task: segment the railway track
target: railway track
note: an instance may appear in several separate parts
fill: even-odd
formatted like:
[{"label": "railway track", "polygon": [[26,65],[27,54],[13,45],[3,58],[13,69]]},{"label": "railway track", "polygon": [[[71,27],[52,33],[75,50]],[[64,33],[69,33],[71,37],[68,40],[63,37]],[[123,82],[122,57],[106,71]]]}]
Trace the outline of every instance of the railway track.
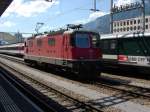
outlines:
[{"label": "railway track", "polygon": [[[1,67],[3,67],[2,73],[10,80],[14,83],[22,90],[27,93],[29,97],[36,99],[37,103],[43,106],[42,107],[48,111],[50,110],[52,112],[52,111],[57,112],[67,111],[70,112],[102,112],[104,111],[99,108],[95,107],[85,102],[80,101],[59,91],[56,89],[50,87],[45,84],[44,84],[40,82],[35,79],[32,79],[32,78],[25,75],[26,74],[21,73],[10,67],[4,64],[1,64]],[[9,57],[6,58],[12,61],[16,61],[18,59],[12,59]],[[22,63],[20,60],[16,62]],[[2,57],[5,58],[5,56]],[[13,72],[13,76],[12,74]],[[52,104],[52,108],[51,106]]]},{"label": "railway track", "polygon": [[[22,81],[18,79],[18,78],[14,76],[9,72],[5,70],[6,69],[0,67],[0,72],[3,76],[4,78],[5,76],[5,80],[6,79],[19,90],[30,99],[38,106],[44,111],[49,112],[57,112],[56,109],[53,108],[48,105],[41,99],[39,98],[41,97],[37,97],[36,94],[32,94],[35,93],[34,89],[31,90],[31,87]],[[0,65],[1,67],[1,63]]]},{"label": "railway track", "polygon": [[[95,83],[94,81],[93,85],[99,87],[99,88],[102,87],[102,88],[105,87],[106,89],[110,89],[114,91],[116,91],[128,94],[128,96],[132,97],[133,98],[149,99],[150,99],[150,89],[148,88],[141,87],[133,85],[130,85],[123,82],[118,82],[120,83],[116,86],[113,86],[109,84],[106,84],[101,82],[97,82]],[[10,58],[12,57],[8,57],[6,58],[12,61],[15,61],[19,63],[25,64],[24,62],[19,60],[19,61],[16,59]]]},{"label": "railway track", "polygon": [[[96,82],[96,84],[94,81],[95,85],[102,86],[115,90],[120,91],[127,93],[129,93],[134,96],[137,95],[135,96],[140,96],[144,98],[150,99],[150,89],[148,88],[141,87],[133,85],[126,84],[124,83],[120,83],[120,86],[114,86],[106,84],[100,82]],[[14,58],[10,56],[0,55],[1,56],[4,58],[8,59],[12,61],[19,62],[17,63],[25,64],[23,60],[23,59],[18,58]]]},{"label": "railway track", "polygon": [[96,82],[96,85],[102,87],[100,86],[104,87],[109,88],[113,90],[122,92],[127,93],[129,93],[131,96],[136,97],[141,97],[145,99],[150,99],[150,89],[148,88],[141,87],[133,85],[121,83],[120,85],[114,86],[106,84],[100,82]]},{"label": "railway track", "polygon": [[[106,84],[100,82],[96,82],[96,85],[100,86],[104,86],[111,89],[121,91],[126,93],[130,93],[131,95],[135,95],[140,96],[145,98],[150,99],[150,88],[146,88],[138,86],[128,84],[122,83],[120,83],[120,86],[114,86]],[[19,62],[17,63],[25,64],[23,60],[23,59],[18,58],[14,58],[10,56],[0,55],[1,56],[4,58],[6,58],[12,61]]]}]

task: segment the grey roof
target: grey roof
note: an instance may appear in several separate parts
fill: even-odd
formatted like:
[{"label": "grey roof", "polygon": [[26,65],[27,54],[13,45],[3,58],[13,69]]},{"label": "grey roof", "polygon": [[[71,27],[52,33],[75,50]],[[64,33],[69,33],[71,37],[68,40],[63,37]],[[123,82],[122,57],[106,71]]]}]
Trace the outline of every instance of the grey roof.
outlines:
[{"label": "grey roof", "polygon": [[0,16],[1,16],[10,4],[13,0],[0,0]]}]

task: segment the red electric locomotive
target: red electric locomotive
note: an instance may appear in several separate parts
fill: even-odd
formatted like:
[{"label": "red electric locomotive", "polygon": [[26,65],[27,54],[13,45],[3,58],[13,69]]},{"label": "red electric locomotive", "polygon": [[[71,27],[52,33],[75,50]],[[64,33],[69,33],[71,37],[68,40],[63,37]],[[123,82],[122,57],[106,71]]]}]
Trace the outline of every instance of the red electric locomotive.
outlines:
[{"label": "red electric locomotive", "polygon": [[100,75],[100,71],[96,68],[100,66],[101,56],[102,56],[101,51],[99,47],[100,41],[99,34],[94,32],[78,30],[74,30],[70,30],[58,32],[51,32],[50,34],[40,35],[29,38],[25,41],[25,49],[24,58],[25,62],[30,63],[40,63],[46,65],[51,65],[56,67],[60,67],[64,69],[72,71],[82,78],[92,78],[98,75]]}]

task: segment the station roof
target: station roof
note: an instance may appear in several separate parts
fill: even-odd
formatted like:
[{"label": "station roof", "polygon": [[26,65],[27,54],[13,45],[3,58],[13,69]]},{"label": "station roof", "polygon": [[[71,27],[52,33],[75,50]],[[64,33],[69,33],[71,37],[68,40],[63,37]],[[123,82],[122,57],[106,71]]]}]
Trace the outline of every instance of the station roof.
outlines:
[{"label": "station roof", "polygon": [[13,0],[0,0],[0,17],[2,15],[7,8],[11,3]]}]

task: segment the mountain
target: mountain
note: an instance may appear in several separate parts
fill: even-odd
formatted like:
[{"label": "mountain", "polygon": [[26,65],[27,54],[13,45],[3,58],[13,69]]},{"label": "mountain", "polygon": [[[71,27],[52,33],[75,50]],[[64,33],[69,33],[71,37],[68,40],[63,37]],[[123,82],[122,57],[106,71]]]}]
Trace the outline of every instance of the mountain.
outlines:
[{"label": "mountain", "polygon": [[[99,17],[95,20],[85,24],[83,27],[84,29],[89,30],[95,31],[101,33],[101,34],[105,34],[110,33],[110,14],[109,14]],[[141,9],[137,9],[135,10],[123,12],[116,14],[113,16],[114,20],[114,21],[119,20],[121,20],[133,18],[140,17],[142,13],[141,14]],[[145,0],[145,13],[146,15],[150,15],[150,2],[149,0]]]}]

